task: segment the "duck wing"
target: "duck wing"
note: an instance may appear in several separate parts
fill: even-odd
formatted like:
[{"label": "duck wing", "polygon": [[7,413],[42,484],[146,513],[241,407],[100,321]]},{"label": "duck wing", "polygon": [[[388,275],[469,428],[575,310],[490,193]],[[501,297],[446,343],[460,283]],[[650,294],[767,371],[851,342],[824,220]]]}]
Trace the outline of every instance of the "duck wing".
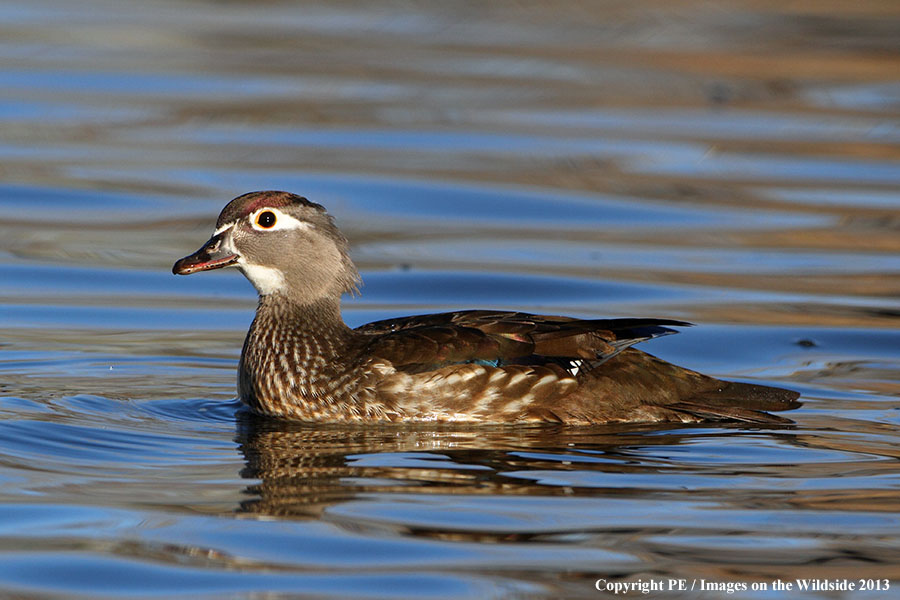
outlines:
[{"label": "duck wing", "polygon": [[431,420],[472,420],[480,422],[555,422],[586,425],[592,423],[726,420],[756,423],[790,423],[785,419],[765,412],[798,408],[797,392],[754,384],[723,381],[688,370],[629,347],[639,342],[675,332],[671,327],[690,325],[684,322],[660,319],[629,319],[587,320],[513,312],[491,311],[461,311],[378,321],[356,330],[369,336],[365,352],[384,365],[383,379],[372,384],[381,398],[401,415],[414,415]]},{"label": "duck wing", "polygon": [[366,346],[371,355],[388,360],[396,368],[407,367],[403,370],[427,370],[449,365],[472,363],[495,366],[510,365],[539,365],[554,363],[568,370],[575,362],[603,362],[636,343],[676,332],[672,326],[690,326],[686,322],[663,319],[577,319],[569,317],[540,315],[518,312],[478,310],[471,310],[407,317],[378,321],[360,327],[355,331],[371,336]]}]

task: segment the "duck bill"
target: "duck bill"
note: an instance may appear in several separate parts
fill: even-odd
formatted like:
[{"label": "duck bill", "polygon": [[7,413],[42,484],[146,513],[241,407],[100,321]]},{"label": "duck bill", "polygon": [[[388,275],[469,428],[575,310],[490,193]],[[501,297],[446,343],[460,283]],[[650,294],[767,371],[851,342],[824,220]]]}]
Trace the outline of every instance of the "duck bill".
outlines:
[{"label": "duck bill", "polygon": [[201,271],[223,268],[237,263],[239,256],[233,252],[230,237],[231,233],[230,229],[215,235],[194,253],[178,260],[174,265],[172,270],[173,274],[186,275]]}]

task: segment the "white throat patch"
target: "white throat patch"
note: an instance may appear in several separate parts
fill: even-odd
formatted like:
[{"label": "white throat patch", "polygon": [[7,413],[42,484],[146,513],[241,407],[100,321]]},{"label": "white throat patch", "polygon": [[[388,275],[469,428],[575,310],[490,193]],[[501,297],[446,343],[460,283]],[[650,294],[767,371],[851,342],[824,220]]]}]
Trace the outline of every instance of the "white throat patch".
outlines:
[{"label": "white throat patch", "polygon": [[237,263],[242,272],[254,286],[260,295],[267,295],[284,289],[285,285],[285,280],[283,272],[280,269],[249,263],[242,257],[238,259]]}]

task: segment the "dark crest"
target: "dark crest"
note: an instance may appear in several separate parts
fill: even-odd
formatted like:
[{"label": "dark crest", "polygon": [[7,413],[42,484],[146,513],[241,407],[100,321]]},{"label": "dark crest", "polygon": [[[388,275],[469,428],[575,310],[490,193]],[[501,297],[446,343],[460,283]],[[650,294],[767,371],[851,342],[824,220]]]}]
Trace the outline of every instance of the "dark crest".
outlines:
[{"label": "dark crest", "polygon": [[312,202],[305,198],[288,192],[280,191],[255,191],[237,197],[227,204],[220,214],[216,224],[217,228],[242,218],[262,207],[283,208],[299,205],[314,209],[323,213],[325,212],[325,208],[319,204]]}]

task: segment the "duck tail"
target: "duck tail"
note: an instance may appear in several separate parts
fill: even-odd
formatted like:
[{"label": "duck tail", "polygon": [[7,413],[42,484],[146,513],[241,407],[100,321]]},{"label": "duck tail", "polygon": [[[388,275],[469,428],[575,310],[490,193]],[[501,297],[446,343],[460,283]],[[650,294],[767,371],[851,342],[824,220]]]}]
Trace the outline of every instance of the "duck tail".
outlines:
[{"label": "duck tail", "polygon": [[791,390],[763,385],[728,381],[718,381],[719,386],[693,394],[690,398],[668,405],[668,408],[707,420],[727,420],[766,424],[779,423],[794,423],[790,419],[771,414],[767,411],[784,411],[796,409],[803,404],[797,401],[800,394]]}]

